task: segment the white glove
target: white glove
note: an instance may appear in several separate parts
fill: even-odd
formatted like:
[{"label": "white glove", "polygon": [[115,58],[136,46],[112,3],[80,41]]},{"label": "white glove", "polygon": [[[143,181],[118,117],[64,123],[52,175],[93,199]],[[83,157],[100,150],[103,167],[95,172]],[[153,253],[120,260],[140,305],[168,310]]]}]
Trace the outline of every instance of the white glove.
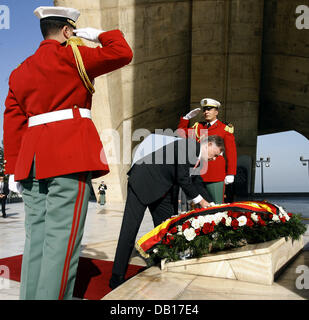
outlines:
[{"label": "white glove", "polygon": [[23,189],[20,182],[15,182],[14,177],[14,175],[10,175],[9,177],[8,186],[10,191],[21,194],[22,193],[22,189]]},{"label": "white glove", "polygon": [[101,33],[105,32],[104,30],[100,30],[93,28],[88,27],[86,28],[82,28],[73,30],[73,31],[77,37],[80,37],[90,41],[97,42],[99,43],[100,42],[98,38]]},{"label": "white glove", "polygon": [[234,175],[227,175],[225,178],[224,182],[226,185],[234,182]]},{"label": "white glove", "polygon": [[184,119],[189,120],[194,117],[200,112],[201,108],[197,108],[191,111],[183,117]]}]

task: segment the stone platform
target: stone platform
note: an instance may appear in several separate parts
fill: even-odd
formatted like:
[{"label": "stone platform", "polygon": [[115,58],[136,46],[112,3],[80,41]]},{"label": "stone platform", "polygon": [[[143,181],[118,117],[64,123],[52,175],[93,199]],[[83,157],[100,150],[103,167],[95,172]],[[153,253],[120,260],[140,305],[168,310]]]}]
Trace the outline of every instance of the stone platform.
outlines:
[{"label": "stone platform", "polygon": [[175,272],[179,273],[222,278],[238,280],[268,285],[272,285],[277,272],[293,258],[304,246],[302,236],[300,240],[294,241],[290,239],[287,241],[283,238],[277,240],[256,244],[247,245],[242,247],[207,255],[201,258],[183,260],[165,263],[162,259],[161,268],[162,272]]}]

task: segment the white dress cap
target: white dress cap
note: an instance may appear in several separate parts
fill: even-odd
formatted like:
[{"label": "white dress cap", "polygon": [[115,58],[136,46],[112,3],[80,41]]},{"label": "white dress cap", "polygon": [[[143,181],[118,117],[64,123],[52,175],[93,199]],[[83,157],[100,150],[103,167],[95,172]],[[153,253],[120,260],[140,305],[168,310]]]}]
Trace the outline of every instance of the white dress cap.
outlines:
[{"label": "white dress cap", "polygon": [[219,101],[209,98],[204,98],[200,101],[200,105],[203,107],[209,106],[212,107],[219,108],[221,105]]},{"label": "white dress cap", "polygon": [[40,20],[43,19],[49,18],[59,20],[70,22],[74,27],[76,22],[80,15],[80,13],[77,9],[64,7],[54,7],[40,6],[34,10],[34,13]]}]

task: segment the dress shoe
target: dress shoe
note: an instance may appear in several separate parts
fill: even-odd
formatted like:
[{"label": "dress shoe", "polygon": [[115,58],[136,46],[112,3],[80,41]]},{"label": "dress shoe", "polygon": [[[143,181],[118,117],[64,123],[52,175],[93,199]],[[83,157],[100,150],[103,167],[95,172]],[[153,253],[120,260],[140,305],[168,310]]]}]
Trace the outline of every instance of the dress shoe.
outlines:
[{"label": "dress shoe", "polygon": [[114,290],[116,288],[120,285],[125,282],[124,276],[123,276],[112,274],[112,278],[111,276],[109,283],[109,287]]}]

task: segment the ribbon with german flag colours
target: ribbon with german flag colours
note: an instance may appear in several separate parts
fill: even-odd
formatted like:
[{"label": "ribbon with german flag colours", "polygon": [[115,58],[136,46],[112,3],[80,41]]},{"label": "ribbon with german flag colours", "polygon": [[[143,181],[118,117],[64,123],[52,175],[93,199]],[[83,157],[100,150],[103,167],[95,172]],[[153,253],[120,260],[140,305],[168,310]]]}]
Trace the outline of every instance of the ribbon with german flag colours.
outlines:
[{"label": "ribbon with german flag colours", "polygon": [[149,252],[150,253],[154,246],[161,242],[165,235],[173,228],[181,224],[185,221],[191,218],[198,216],[204,216],[210,214],[214,214],[220,212],[230,211],[235,212],[254,212],[260,214],[266,214],[279,215],[279,209],[277,206],[267,202],[261,201],[240,201],[229,204],[222,204],[213,206],[208,208],[198,209],[193,210],[186,213],[174,216],[167,220],[145,235],[138,240],[135,246],[137,251],[145,258],[150,258]]}]

